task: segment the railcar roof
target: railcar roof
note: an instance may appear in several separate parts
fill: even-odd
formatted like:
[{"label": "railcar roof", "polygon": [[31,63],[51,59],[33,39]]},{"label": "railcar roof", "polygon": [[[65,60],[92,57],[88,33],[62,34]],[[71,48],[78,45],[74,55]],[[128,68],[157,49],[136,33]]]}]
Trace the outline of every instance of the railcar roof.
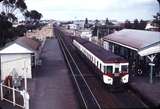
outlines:
[{"label": "railcar roof", "polygon": [[75,40],[79,42],[81,44],[87,49],[91,52],[97,57],[105,63],[122,63],[127,62],[123,57],[116,55],[110,51],[108,51],[101,47],[93,43],[81,38],[75,38]]}]

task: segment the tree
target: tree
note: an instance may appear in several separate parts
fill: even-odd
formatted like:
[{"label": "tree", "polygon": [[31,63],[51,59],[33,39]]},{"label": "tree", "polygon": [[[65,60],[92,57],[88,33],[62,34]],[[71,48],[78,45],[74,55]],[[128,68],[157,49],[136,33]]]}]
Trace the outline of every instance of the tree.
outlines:
[{"label": "tree", "polygon": [[139,29],[139,23],[138,19],[135,19],[133,25],[133,29]]},{"label": "tree", "polygon": [[95,26],[100,26],[100,23],[98,22],[100,22],[97,18],[95,21]]},{"label": "tree", "polygon": [[86,17],[85,22],[85,24],[88,24],[88,19]]},{"label": "tree", "polygon": [[141,19],[139,23],[139,29],[141,30],[145,30],[145,29],[147,22]]},{"label": "tree", "polygon": [[26,2],[25,4],[24,0],[17,0],[16,5],[16,7],[20,9],[22,12],[27,9]]},{"label": "tree", "polygon": [[108,18],[106,18],[105,25],[109,25],[110,22],[109,22]]},{"label": "tree", "polygon": [[24,0],[1,0],[0,2],[2,2],[2,12],[4,12],[7,17],[9,21],[13,22],[18,18],[15,17],[16,13],[16,9],[17,11],[18,9],[22,12],[25,12],[23,11],[27,9],[26,2],[25,4]]},{"label": "tree", "polygon": [[160,0],[157,0],[157,1],[159,4],[160,7]]},{"label": "tree", "polygon": [[153,24],[158,27],[160,28],[160,13],[158,13],[154,16],[152,17],[154,17]]},{"label": "tree", "polygon": [[7,16],[8,20],[12,22],[17,21],[17,17],[13,14],[12,13],[8,13]]},{"label": "tree", "polygon": [[110,22],[108,18],[106,18],[105,25],[114,25],[111,21]]},{"label": "tree", "polygon": [[30,18],[33,22],[37,22],[42,18],[42,14],[35,10],[31,10],[30,13]]},{"label": "tree", "polygon": [[87,18],[85,19],[84,28],[88,28],[89,27],[88,20]]},{"label": "tree", "polygon": [[10,30],[12,27],[12,23],[7,20],[5,15],[6,14],[2,12],[0,15],[0,46],[3,46],[5,44],[6,40],[6,38],[7,40],[9,35],[8,34]]},{"label": "tree", "polygon": [[124,27],[127,29],[132,29],[132,25],[130,21],[128,20],[126,20],[124,24]]},{"label": "tree", "polygon": [[24,36],[24,33],[26,33],[27,29],[24,25],[20,25],[16,27],[15,31],[18,36]]},{"label": "tree", "polygon": [[27,9],[23,14],[23,15],[25,18],[25,23],[29,22],[31,20],[30,15],[30,13]]}]

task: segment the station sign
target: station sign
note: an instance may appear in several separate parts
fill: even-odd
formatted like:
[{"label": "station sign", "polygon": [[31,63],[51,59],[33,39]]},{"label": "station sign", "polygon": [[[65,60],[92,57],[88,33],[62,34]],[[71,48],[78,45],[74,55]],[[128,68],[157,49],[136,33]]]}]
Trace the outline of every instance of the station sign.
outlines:
[{"label": "station sign", "polygon": [[153,63],[149,63],[150,66],[155,66],[155,64]]}]

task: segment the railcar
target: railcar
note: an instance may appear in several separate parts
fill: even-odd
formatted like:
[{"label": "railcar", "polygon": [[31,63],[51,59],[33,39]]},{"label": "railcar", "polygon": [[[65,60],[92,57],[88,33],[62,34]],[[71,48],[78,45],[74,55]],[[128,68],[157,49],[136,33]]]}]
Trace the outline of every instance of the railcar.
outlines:
[{"label": "railcar", "polygon": [[129,65],[128,61],[124,59],[124,58],[114,54],[110,51],[108,51],[101,47],[95,44],[84,39],[78,37],[73,39],[73,44],[78,51],[83,55],[83,57],[87,58],[88,61],[89,59],[89,64],[93,67],[95,71],[99,76],[103,82],[103,83],[108,85],[111,86],[115,86],[113,85],[119,86],[127,84],[129,79],[128,66]]}]

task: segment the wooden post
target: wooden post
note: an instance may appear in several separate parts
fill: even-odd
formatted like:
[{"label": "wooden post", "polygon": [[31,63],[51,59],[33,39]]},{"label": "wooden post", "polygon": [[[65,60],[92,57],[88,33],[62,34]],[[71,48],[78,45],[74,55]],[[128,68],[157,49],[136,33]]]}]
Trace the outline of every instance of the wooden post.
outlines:
[{"label": "wooden post", "polygon": [[19,93],[23,96],[24,103],[24,107],[25,109],[29,109],[29,101],[30,97],[28,93],[29,92],[27,92],[24,90]]},{"label": "wooden post", "polygon": [[13,91],[13,104],[15,107],[15,90],[14,85],[12,89]]},{"label": "wooden post", "polygon": [[3,83],[1,83],[1,100],[3,100]]}]

